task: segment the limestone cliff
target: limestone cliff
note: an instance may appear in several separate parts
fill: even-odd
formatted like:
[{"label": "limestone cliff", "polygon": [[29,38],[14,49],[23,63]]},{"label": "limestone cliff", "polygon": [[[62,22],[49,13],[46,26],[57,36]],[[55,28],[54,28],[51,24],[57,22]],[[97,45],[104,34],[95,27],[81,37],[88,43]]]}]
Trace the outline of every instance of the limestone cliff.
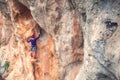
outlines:
[{"label": "limestone cliff", "polygon": [[[120,0],[0,0],[0,76],[0,80],[40,80],[120,80],[119,55],[119,33],[120,27],[119,29],[120,13]],[[37,57],[38,63],[31,57],[30,45],[27,41],[34,33],[36,38],[40,32],[40,38],[36,41],[37,47]]]}]

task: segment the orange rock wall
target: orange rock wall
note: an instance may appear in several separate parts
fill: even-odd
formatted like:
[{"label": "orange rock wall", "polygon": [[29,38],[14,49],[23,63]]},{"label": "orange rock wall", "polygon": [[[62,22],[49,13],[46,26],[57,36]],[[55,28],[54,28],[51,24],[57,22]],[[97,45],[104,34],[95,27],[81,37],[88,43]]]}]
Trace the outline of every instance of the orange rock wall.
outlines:
[{"label": "orange rock wall", "polygon": [[[76,76],[77,75],[83,61],[83,41],[82,30],[80,26],[78,17],[78,13],[74,10],[71,12],[66,12],[61,10],[60,8],[64,6],[64,0],[62,1],[49,1],[50,6],[51,7],[47,6],[48,10],[48,14],[51,14],[47,17],[47,21],[44,23],[48,26],[52,26],[54,27],[49,27],[45,29],[42,25],[37,22],[32,14],[31,10],[23,4],[16,0],[8,0],[9,9],[10,13],[10,18],[9,22],[5,16],[1,14],[0,17],[1,17],[0,22],[0,36],[1,40],[0,41],[3,46],[0,49],[0,57],[4,56],[1,60],[4,64],[5,60],[10,62],[10,67],[8,68],[8,72],[5,72],[2,76],[7,80],[65,80],[74,80]],[[29,39],[32,34],[36,34],[35,35],[36,38],[40,32],[41,36],[40,37],[37,41],[37,58],[38,62],[34,62],[36,61],[29,55],[31,54],[30,47],[30,43],[27,43],[26,39]],[[66,22],[66,20],[68,16],[70,22]],[[9,26],[9,28],[5,26],[6,22]],[[49,9],[53,9],[53,12],[49,11]],[[9,35],[7,30],[7,29],[9,29]],[[65,13],[65,15],[61,15]],[[50,19],[51,23],[49,21]],[[67,38],[64,37],[66,36]]]}]

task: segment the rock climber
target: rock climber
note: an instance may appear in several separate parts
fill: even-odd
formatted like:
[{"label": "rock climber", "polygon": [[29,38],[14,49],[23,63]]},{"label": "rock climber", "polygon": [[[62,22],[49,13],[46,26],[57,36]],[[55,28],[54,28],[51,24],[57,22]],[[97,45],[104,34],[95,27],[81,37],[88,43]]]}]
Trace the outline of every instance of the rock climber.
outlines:
[{"label": "rock climber", "polygon": [[37,39],[41,38],[40,37],[40,33],[38,36],[38,37],[35,38],[34,34],[32,35],[30,40],[28,40],[26,41],[31,43],[31,47],[30,50],[33,51],[34,51],[34,56],[32,52],[31,54],[31,58],[32,57],[36,58],[37,54],[37,49],[36,51],[37,48],[36,43]]}]

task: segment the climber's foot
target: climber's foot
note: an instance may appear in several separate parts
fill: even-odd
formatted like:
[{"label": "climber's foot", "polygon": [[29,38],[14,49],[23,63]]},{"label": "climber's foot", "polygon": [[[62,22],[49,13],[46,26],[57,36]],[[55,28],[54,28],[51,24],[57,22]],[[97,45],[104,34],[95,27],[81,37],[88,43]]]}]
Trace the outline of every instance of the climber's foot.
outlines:
[{"label": "climber's foot", "polygon": [[32,63],[36,62],[36,59],[32,58],[31,57],[31,61]]},{"label": "climber's foot", "polygon": [[36,59],[36,62],[40,62],[40,60]]},{"label": "climber's foot", "polygon": [[41,62],[42,61],[37,59],[36,62],[36,64],[40,64]]}]

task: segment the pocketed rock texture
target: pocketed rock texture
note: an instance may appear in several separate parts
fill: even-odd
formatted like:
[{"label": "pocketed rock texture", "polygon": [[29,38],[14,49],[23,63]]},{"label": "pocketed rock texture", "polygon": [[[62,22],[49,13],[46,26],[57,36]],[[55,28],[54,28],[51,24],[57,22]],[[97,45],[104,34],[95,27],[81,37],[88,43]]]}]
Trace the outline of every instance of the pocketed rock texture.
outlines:
[{"label": "pocketed rock texture", "polygon": [[[119,49],[119,40],[120,34],[119,36],[120,27],[119,29],[120,13],[120,0],[0,0],[0,76],[1,79],[10,80],[120,80],[120,68],[119,64],[120,60]],[[30,56],[31,52],[30,51],[30,45],[27,41],[34,33],[36,38],[40,32],[40,37],[37,41],[37,61],[39,62],[34,62],[32,57]],[[7,60],[9,63],[9,69],[4,68],[4,65]]]}]

